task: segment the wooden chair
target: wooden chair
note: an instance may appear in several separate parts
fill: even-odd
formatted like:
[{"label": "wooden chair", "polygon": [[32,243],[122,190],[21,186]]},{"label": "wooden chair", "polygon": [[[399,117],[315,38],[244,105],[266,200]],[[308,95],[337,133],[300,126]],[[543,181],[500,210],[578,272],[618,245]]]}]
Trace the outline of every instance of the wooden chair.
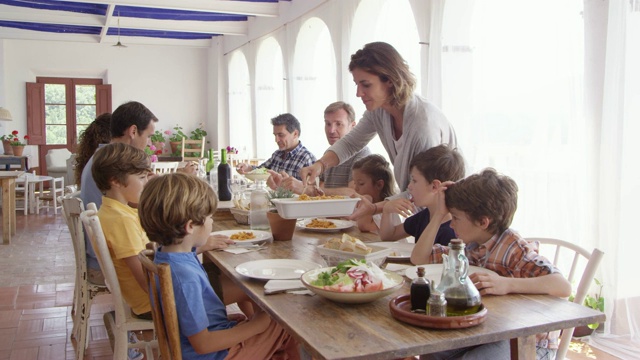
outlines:
[{"label": "wooden chair", "polygon": [[[540,244],[540,253],[544,254],[545,247],[549,247],[554,250],[554,257],[550,258],[555,266],[565,271],[560,261],[566,259],[571,259],[567,279],[572,285],[579,275],[580,277],[573,302],[582,305],[587,293],[592,285],[595,274],[604,254],[602,251],[596,248],[590,253],[585,249],[579,246],[569,242],[557,239],[547,238],[526,238],[530,242],[536,242]],[[556,358],[558,360],[564,359],[573,335],[574,328],[563,329]],[[577,273],[583,268],[581,275]]]},{"label": "wooden chair", "polygon": [[155,254],[155,250],[144,250],[139,253],[138,257],[143,266],[144,271],[148,282],[148,290],[150,299],[152,306],[152,313],[162,359],[177,360],[182,359],[179,329],[172,280],[170,264],[155,264],[153,261]]},{"label": "wooden chair", "polygon": [[58,202],[58,198],[64,195],[64,177],[57,177],[52,180],[52,185],[50,189],[46,192],[42,192],[36,197],[36,201],[39,204],[40,208],[46,208],[48,212],[52,208],[55,214],[57,214],[57,209],[62,208],[62,204]]},{"label": "wooden chair", "polygon": [[115,269],[97,213],[97,209],[94,203],[90,203],[80,217],[98,258],[98,261],[103,272],[107,286],[113,296],[115,311],[115,316],[111,313],[106,313],[104,318],[106,327],[112,329],[115,339],[115,343],[113,351],[114,355],[114,359],[127,359],[128,348],[135,348],[144,349],[146,354],[145,359],[153,359],[153,355],[152,348],[157,348],[157,340],[153,340],[148,342],[141,341],[134,344],[128,342],[128,332],[133,331],[154,330],[153,321],[149,320],[139,319],[133,316],[129,307],[124,301]]},{"label": "wooden chair", "polygon": [[82,201],[79,197],[80,191],[60,197],[59,201],[62,205],[62,213],[69,229],[71,235],[76,263],[76,273],[74,295],[74,301],[72,309],[73,319],[73,326],[71,335],[76,339],[76,359],[84,359],[84,353],[88,345],[89,339],[88,333],[89,329],[89,320],[93,299],[99,295],[108,294],[109,290],[106,286],[95,284],[89,281],[87,270],[86,251],[86,247],[83,227],[80,218],[80,214],[85,210]]},{"label": "wooden chair", "polygon": [[179,162],[152,162],[151,165],[151,169],[153,173],[159,174],[172,173],[176,172],[179,164]]},{"label": "wooden chair", "polygon": [[15,206],[15,210],[21,210],[24,212],[24,216],[28,214],[29,200],[29,177],[25,174],[22,182],[15,181],[15,200],[16,204]]},{"label": "wooden chair", "polygon": [[206,139],[204,137],[200,140],[193,140],[182,137],[181,152],[182,161],[198,161],[206,156],[205,151],[205,143]]}]

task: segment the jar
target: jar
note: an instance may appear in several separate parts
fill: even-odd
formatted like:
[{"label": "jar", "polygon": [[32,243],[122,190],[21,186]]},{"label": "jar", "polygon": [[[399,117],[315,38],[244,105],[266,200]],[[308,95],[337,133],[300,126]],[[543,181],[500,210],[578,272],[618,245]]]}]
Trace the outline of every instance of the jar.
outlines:
[{"label": "jar", "polygon": [[438,291],[443,293],[447,302],[447,316],[459,316],[473,314],[479,311],[481,304],[481,298],[477,289],[468,276],[469,263],[467,258],[464,254],[465,244],[459,239],[451,239],[449,246],[450,250],[448,255],[443,255],[443,273],[440,283],[437,287]]},{"label": "jar", "polygon": [[447,314],[447,302],[443,293],[434,290],[431,294],[427,303],[427,315],[435,317],[445,317]]}]

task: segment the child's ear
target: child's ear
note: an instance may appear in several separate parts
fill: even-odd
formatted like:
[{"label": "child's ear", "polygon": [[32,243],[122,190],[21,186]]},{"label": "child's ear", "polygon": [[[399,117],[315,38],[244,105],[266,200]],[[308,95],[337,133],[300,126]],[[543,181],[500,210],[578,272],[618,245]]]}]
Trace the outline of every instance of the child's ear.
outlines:
[{"label": "child's ear", "polygon": [[442,183],[440,180],[436,179],[434,179],[431,184],[432,186],[432,190],[434,191],[438,189]]},{"label": "child's ear", "polygon": [[185,225],[185,230],[187,234],[192,234],[194,232],[194,228],[195,226],[192,220],[189,220]]},{"label": "child's ear", "polygon": [[381,190],[384,186],[384,180],[380,179],[376,181],[375,184],[376,189]]},{"label": "child's ear", "polygon": [[478,223],[478,226],[482,228],[484,230],[486,230],[491,223],[492,220],[489,218],[485,216],[483,216]]}]

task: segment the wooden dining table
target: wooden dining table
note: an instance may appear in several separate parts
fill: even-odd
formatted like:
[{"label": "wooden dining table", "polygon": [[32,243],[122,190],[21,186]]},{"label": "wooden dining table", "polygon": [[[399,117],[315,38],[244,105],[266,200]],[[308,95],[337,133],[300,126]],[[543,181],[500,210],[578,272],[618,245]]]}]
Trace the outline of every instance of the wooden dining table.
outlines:
[{"label": "wooden dining table", "polygon": [[[395,319],[390,313],[389,304],[394,297],[409,293],[409,280],[399,290],[388,296],[367,304],[345,304],[333,302],[318,295],[314,296],[290,294],[264,295],[265,280],[253,279],[239,274],[235,269],[237,265],[250,261],[266,259],[296,259],[325,264],[316,247],[332,237],[341,236],[340,232],[326,233],[297,229],[291,241],[275,241],[263,250],[239,254],[234,254],[223,251],[209,251],[204,254],[203,262],[211,262],[243,289],[252,299],[293,336],[314,359],[395,359],[504,340],[510,340],[512,359],[535,359],[535,334],[605,321],[605,314],[557,297],[545,295],[523,295],[485,296],[482,300],[488,311],[487,319],[481,324],[470,328],[439,330],[414,326]],[[214,231],[235,229],[246,230],[247,225],[239,225],[232,219],[219,215],[214,223]],[[354,227],[343,231],[364,241],[380,241],[376,235],[369,233],[361,233]]]},{"label": "wooden dining table", "polygon": [[15,192],[15,188],[16,178],[23,175],[24,171],[0,171],[0,187],[2,190],[2,209],[3,244],[11,244],[11,235],[15,235],[16,231],[16,222],[15,203],[16,199]]}]

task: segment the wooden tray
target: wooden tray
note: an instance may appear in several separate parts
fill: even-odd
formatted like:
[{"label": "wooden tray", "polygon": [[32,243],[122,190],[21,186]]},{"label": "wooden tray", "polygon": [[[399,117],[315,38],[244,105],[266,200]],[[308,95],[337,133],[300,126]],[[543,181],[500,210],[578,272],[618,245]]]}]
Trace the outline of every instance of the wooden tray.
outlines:
[{"label": "wooden tray", "polygon": [[482,304],[479,312],[470,315],[446,317],[434,317],[423,314],[411,312],[410,294],[405,294],[394,298],[390,301],[389,306],[391,314],[397,320],[421,327],[440,329],[455,329],[471,327],[478,325],[485,321],[488,311]]}]

